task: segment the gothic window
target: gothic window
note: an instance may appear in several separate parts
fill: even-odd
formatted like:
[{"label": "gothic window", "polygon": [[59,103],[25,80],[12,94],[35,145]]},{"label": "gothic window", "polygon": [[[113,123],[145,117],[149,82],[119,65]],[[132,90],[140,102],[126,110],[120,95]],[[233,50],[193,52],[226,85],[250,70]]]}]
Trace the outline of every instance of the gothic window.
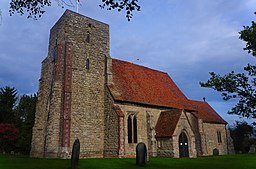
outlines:
[{"label": "gothic window", "polygon": [[137,119],[136,115],[129,115],[127,121],[128,138],[128,143],[137,143]]},{"label": "gothic window", "polygon": [[222,143],[221,132],[219,131],[217,131],[217,135],[218,143]]},{"label": "gothic window", "polygon": [[133,137],[134,141],[133,139],[134,143],[137,143],[137,118],[138,117],[134,116],[133,121]]},{"label": "gothic window", "polygon": [[90,63],[89,59],[86,59],[86,68],[88,71],[90,67]]},{"label": "gothic window", "polygon": [[128,143],[132,143],[132,116],[130,115],[129,114],[127,122],[128,126]]}]

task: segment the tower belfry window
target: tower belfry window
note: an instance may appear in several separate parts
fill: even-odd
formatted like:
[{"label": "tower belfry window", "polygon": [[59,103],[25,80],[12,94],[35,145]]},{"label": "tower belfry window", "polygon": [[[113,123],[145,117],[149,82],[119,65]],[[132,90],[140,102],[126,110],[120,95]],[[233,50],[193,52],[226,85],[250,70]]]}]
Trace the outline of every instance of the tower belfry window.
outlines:
[{"label": "tower belfry window", "polygon": [[88,30],[86,37],[86,42],[89,43],[90,43],[90,34]]},{"label": "tower belfry window", "polygon": [[52,54],[53,55],[52,58],[52,62],[54,62],[55,64],[57,57],[57,47],[56,45],[53,49]]},{"label": "tower belfry window", "polygon": [[86,68],[88,71],[90,67],[90,63],[89,59],[86,59]]}]

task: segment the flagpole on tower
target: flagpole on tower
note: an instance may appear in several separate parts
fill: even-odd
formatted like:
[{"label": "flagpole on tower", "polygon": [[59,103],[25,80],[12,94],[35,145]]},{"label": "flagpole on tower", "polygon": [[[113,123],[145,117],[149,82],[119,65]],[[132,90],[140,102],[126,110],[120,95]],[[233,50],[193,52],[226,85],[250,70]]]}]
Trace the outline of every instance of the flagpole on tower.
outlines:
[{"label": "flagpole on tower", "polygon": [[78,14],[78,8],[79,0],[76,0],[76,11]]}]

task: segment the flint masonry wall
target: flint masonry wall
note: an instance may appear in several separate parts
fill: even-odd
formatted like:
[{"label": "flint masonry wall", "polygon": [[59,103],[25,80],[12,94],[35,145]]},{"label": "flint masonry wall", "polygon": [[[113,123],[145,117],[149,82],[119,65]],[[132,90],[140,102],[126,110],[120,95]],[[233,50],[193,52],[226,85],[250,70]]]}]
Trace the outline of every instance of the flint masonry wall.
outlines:
[{"label": "flint masonry wall", "polygon": [[202,155],[201,140],[201,135],[200,135],[198,123],[199,123],[198,120],[198,119],[194,114],[190,112],[186,112],[186,115],[191,126],[195,136],[195,141],[197,153],[197,157],[198,156]]},{"label": "flint masonry wall", "polygon": [[118,140],[120,136],[119,137],[118,124],[118,115],[114,110],[114,101],[110,93],[107,88],[106,88],[105,107],[105,128],[104,133],[105,131],[104,142],[104,157],[118,157],[119,155],[119,140]]},{"label": "flint masonry wall", "polygon": [[69,18],[72,22],[68,25],[66,30],[68,39],[70,39],[73,46],[72,78],[72,103],[71,126],[70,139],[72,143],[77,136],[80,139],[81,149],[81,157],[103,157],[104,143],[104,97],[105,73],[105,56],[109,56],[109,29],[108,25],[71,12]]},{"label": "flint masonry wall", "polygon": [[137,135],[138,143],[141,142],[145,143],[148,150],[149,155],[156,156],[157,154],[157,146],[155,136],[155,126],[156,124],[161,111],[166,110],[166,109],[150,107],[132,104],[118,103],[116,103],[121,109],[124,114],[124,126],[123,130],[124,134],[124,141],[123,148],[125,153],[125,157],[135,157],[136,153],[136,147],[137,143],[128,143],[128,135],[127,120],[129,115],[136,115],[137,119]]},{"label": "flint masonry wall", "polygon": [[37,102],[35,118],[35,124],[33,128],[33,134],[31,148],[31,156],[36,157],[43,157],[44,155],[45,135],[46,131],[47,111],[47,104],[48,106],[50,101],[49,99],[50,93],[51,81],[47,79],[51,79],[52,70],[50,66],[49,59],[45,59],[42,63],[41,76],[39,83],[38,100]]},{"label": "flint masonry wall", "polygon": [[[207,123],[203,123],[203,129],[205,134],[206,144],[206,151],[208,151],[203,154],[208,155],[213,155],[213,149],[217,148],[219,150],[219,154],[221,155],[229,153],[227,151],[227,141],[226,132],[226,128],[225,124],[219,124]],[[218,141],[217,132],[218,130],[221,134],[221,142]]]},{"label": "flint masonry wall", "polygon": [[61,136],[60,134],[62,130],[61,125],[62,105],[64,76],[63,74],[64,70],[65,50],[64,36],[56,36],[59,34],[64,34],[62,27],[65,21],[65,17],[61,17],[55,26],[51,29],[49,41],[48,54],[46,58],[42,63],[41,77],[39,81],[38,101],[33,132],[31,156],[38,157],[58,157],[60,154],[60,142]]},{"label": "flint masonry wall", "polygon": [[172,157],[174,156],[173,147],[173,143],[172,138],[158,138],[158,143],[157,147],[158,145],[157,156],[160,157]]},{"label": "flint masonry wall", "polygon": [[[81,157],[103,157],[104,141],[104,95],[105,75],[105,56],[109,56],[109,29],[108,25],[67,10],[64,14],[51,30],[49,43],[48,56],[42,66],[42,79],[40,83],[38,107],[36,114],[36,120],[34,129],[31,155],[42,156],[43,153],[47,157],[61,157],[66,158],[70,157],[70,153],[72,148],[72,144],[76,138],[80,138],[81,150]],[[39,144],[35,142],[39,140]]]},{"label": "flint masonry wall", "polygon": [[122,157],[123,155],[123,151],[120,151],[120,144],[122,143],[122,139],[123,135],[124,134],[120,133],[121,129],[124,126],[120,124],[123,122],[123,121],[116,111],[114,109],[114,101],[112,96],[107,86],[107,85],[111,85],[113,84],[112,79],[112,59],[108,56],[106,56],[105,59],[105,77],[106,81],[105,90],[105,96],[104,100],[105,106],[105,120],[104,141],[104,157]]}]

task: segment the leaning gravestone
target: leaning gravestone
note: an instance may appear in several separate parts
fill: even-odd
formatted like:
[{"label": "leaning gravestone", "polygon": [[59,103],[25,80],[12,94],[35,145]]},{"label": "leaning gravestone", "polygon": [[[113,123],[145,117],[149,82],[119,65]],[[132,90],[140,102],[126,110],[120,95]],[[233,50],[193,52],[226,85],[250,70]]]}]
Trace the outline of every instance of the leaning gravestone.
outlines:
[{"label": "leaning gravestone", "polygon": [[136,165],[142,166],[146,164],[147,158],[147,149],[145,144],[141,142],[137,144],[136,149]]},{"label": "leaning gravestone", "polygon": [[78,168],[78,164],[80,151],[80,143],[78,138],[77,138],[74,143],[73,146],[72,150],[71,163],[71,169],[76,169]]}]

